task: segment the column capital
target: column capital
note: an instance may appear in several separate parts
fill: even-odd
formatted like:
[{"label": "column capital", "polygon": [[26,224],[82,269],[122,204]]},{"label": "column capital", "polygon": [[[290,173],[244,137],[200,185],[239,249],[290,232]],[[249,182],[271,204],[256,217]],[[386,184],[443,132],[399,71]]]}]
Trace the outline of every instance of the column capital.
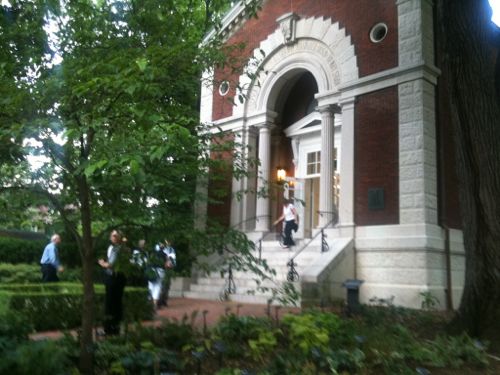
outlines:
[{"label": "column capital", "polygon": [[316,108],[316,110],[322,114],[327,113],[333,114],[337,113],[341,113],[340,108],[337,104],[326,104],[324,105],[318,105]]},{"label": "column capital", "polygon": [[251,126],[260,127],[264,126],[269,123],[274,124],[275,119],[278,117],[278,113],[268,110],[263,112],[258,113],[254,113],[248,116],[247,116],[246,120],[247,126]]},{"label": "column capital", "polygon": [[250,126],[246,128],[247,133],[252,136],[257,136],[259,131],[258,127],[256,126]]},{"label": "column capital", "polygon": [[265,122],[257,125],[254,127],[260,131],[264,129],[269,130],[270,130],[274,129],[276,126],[273,121],[267,121]]}]

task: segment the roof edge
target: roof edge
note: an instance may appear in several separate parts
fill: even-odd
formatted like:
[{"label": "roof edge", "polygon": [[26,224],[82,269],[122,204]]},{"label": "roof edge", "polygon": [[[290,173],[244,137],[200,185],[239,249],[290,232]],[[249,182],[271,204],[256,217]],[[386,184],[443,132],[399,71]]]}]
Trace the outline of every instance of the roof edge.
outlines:
[{"label": "roof edge", "polygon": [[[254,0],[247,1],[238,1],[225,15],[222,20],[222,25],[220,33],[224,34],[228,34],[227,30],[233,25],[239,22],[246,14],[246,8],[247,4],[254,2]],[[216,34],[216,30],[212,29],[202,40],[202,45],[207,44]]]}]

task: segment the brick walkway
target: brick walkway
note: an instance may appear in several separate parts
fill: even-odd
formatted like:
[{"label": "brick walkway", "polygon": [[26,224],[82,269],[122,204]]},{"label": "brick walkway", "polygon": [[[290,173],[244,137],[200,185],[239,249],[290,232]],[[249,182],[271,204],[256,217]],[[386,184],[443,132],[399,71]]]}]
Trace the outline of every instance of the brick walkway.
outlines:
[{"label": "brick walkway", "polygon": [[[207,326],[211,326],[217,323],[222,316],[229,314],[234,314],[242,316],[249,316],[262,317],[268,315],[268,310],[266,305],[254,304],[245,304],[234,302],[226,302],[203,300],[180,298],[169,298],[169,306],[158,310],[153,321],[144,322],[145,325],[161,325],[163,319],[167,319],[175,321],[181,321],[186,317],[188,323],[201,329],[204,325],[205,318]],[[55,339],[62,337],[63,333],[59,331],[53,331],[49,332],[41,332],[30,335],[31,340]],[[279,307],[271,306],[271,316],[280,318],[286,313],[290,312],[295,313],[300,312],[300,308],[292,307]]]}]

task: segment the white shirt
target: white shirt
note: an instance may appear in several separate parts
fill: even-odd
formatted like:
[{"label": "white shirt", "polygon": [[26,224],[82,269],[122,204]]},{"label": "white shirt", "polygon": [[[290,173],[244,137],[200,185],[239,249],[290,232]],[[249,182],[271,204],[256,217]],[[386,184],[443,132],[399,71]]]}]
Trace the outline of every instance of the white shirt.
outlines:
[{"label": "white shirt", "polygon": [[295,215],[294,213],[295,209],[293,205],[291,203],[286,206],[283,207],[284,220],[287,221],[295,220]]}]

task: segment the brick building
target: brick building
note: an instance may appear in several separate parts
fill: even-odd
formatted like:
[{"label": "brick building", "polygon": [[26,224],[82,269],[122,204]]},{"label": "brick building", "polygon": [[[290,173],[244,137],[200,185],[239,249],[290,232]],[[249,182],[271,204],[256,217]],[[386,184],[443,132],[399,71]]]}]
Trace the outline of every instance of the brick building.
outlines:
[{"label": "brick building", "polygon": [[[228,199],[224,206],[200,208],[199,217],[218,215],[226,218],[228,224],[244,230],[253,240],[266,239],[273,230],[272,223],[281,213],[283,194],[293,196],[302,221],[295,238],[301,239],[296,249],[309,256],[297,257],[303,301],[343,297],[342,281],[348,278],[362,279],[361,298],[364,303],[373,298],[394,298],[394,304],[420,308],[423,292],[430,292],[446,307],[446,293],[450,288],[454,306],[458,304],[463,283],[464,261],[451,131],[444,99],[447,91],[438,65],[439,48],[436,42],[433,0],[266,0],[256,18],[247,19],[242,2],[238,2],[223,19],[223,31],[228,44],[245,43],[240,55],[249,62],[243,74],[217,70],[206,74],[216,84],[202,87],[201,120],[228,131],[244,144],[249,157],[259,158],[260,164],[256,173],[245,178],[228,180],[228,191],[249,191],[240,199]],[[330,251],[321,254],[320,229],[325,232]],[[277,169],[287,174],[284,181],[278,181]],[[264,189],[270,193],[266,196],[257,196],[254,192]],[[242,94],[242,101],[228,99]]]}]

